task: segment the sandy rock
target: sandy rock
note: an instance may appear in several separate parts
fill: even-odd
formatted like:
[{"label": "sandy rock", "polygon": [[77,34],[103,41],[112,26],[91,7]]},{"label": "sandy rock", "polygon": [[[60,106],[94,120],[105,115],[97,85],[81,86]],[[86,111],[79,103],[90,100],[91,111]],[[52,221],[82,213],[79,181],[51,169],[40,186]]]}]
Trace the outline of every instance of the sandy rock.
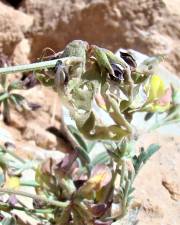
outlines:
[{"label": "sandy rock", "polygon": [[13,110],[12,112],[11,110],[11,120],[10,125],[15,128],[19,130],[21,130],[25,129],[27,123],[25,119],[21,113],[17,111]]},{"label": "sandy rock", "polygon": [[176,5],[178,0],[173,0],[170,4],[167,0],[147,1],[139,0],[135,1],[131,0],[124,1],[114,0],[94,0],[90,1],[84,0],[67,1],[49,0],[45,1],[41,0],[27,0],[22,2],[21,10],[30,15],[34,16],[34,25],[30,31],[32,40],[32,51],[31,57],[36,58],[40,56],[41,52],[44,47],[51,47],[57,51],[64,48],[65,44],[74,39],[83,39],[89,42],[115,50],[120,46],[126,48],[132,48],[147,54],[168,54],[167,62],[169,62],[169,67],[179,72],[180,70],[179,64],[180,54],[177,50],[180,46],[179,38],[180,38],[180,15],[177,10],[173,13],[172,6]]},{"label": "sandy rock", "polygon": [[161,148],[147,163],[142,169],[138,175],[135,181],[135,200],[133,208],[139,208],[138,218],[139,220],[139,225],[149,224],[158,225],[176,225],[180,223],[179,213],[180,209],[179,200],[180,176],[179,172],[180,168],[179,162],[180,158],[178,143],[180,143],[180,137],[174,137],[161,135],[157,133],[152,134],[147,134],[142,136],[139,141],[141,145],[147,146],[151,143],[156,143],[160,144]]},{"label": "sandy rock", "polygon": [[178,201],[180,200],[180,186],[177,182],[168,180],[166,178],[162,180],[162,185],[166,188],[170,195],[173,200]]},{"label": "sandy rock", "polygon": [[29,40],[25,38],[23,39],[16,45],[12,56],[14,64],[28,64],[30,62],[29,59],[29,55],[31,50]]},{"label": "sandy rock", "polygon": [[32,141],[27,141],[25,142],[18,143],[17,148],[18,146],[18,152],[21,156],[24,155],[26,159],[27,158],[34,160],[45,160],[49,158],[51,158],[57,161],[58,162],[65,156],[64,153],[61,152],[56,150],[50,150],[42,148],[38,146]]},{"label": "sandy rock", "polygon": [[42,127],[35,123],[31,122],[29,123],[28,123],[26,128],[23,134],[23,138],[26,140],[34,140],[37,146],[47,149],[51,149],[55,148],[57,144],[55,136],[43,129]]},{"label": "sandy rock", "polygon": [[11,55],[17,43],[19,43],[24,37],[24,35],[30,28],[32,26],[33,20],[32,16],[26,14],[22,12],[16,10],[11,7],[6,5],[1,2],[0,3],[0,28],[1,26],[0,35],[0,51],[3,52],[8,55]]}]

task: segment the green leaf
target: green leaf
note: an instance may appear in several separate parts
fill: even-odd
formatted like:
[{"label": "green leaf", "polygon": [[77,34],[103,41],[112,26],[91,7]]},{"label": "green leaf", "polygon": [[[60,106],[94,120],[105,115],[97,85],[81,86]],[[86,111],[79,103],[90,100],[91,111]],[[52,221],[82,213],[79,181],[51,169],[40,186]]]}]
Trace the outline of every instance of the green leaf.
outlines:
[{"label": "green leaf", "polygon": [[89,111],[91,110],[94,92],[93,89],[93,85],[92,87],[91,83],[87,83],[77,86],[73,89],[72,89],[71,93],[72,97],[72,100],[75,106],[78,110],[83,109],[81,110]]},{"label": "green leaf", "polygon": [[37,80],[39,80],[39,82],[43,84],[45,86],[54,86],[54,79],[51,78],[42,74],[37,73],[36,76]]},{"label": "green leaf", "polygon": [[16,221],[14,217],[8,217],[4,218],[1,222],[1,225],[16,225]]},{"label": "green leaf", "polygon": [[109,162],[110,158],[108,153],[106,152],[102,152],[97,155],[96,156],[91,162],[91,165],[94,166],[98,164],[105,164]]},{"label": "green leaf", "polygon": [[13,95],[15,94],[11,94],[10,96],[10,100],[15,106],[18,111],[21,111],[22,110],[21,101],[22,100],[20,100]]},{"label": "green leaf", "polygon": [[5,123],[9,124],[11,119],[10,118],[10,111],[8,99],[5,99],[3,102],[3,119]]},{"label": "green leaf", "polygon": [[9,93],[5,92],[1,92],[0,95],[0,102],[4,101],[5,99],[9,98]]},{"label": "green leaf", "polygon": [[141,152],[138,156],[134,156],[133,159],[133,163],[136,174],[137,174],[142,165],[146,163],[149,158],[156,152],[159,150],[160,146],[157,144],[151,144],[145,152],[143,147],[142,149],[141,147]]},{"label": "green leaf", "polygon": [[15,81],[10,84],[9,85],[7,91],[8,89],[8,93],[9,92],[15,89],[15,90],[18,89],[23,89],[23,82],[18,80],[19,81]]},{"label": "green leaf", "polygon": [[69,124],[68,128],[79,144],[87,153],[88,151],[88,147],[85,141],[82,137],[79,132],[74,126],[70,125]]},{"label": "green leaf", "polygon": [[88,153],[90,153],[93,149],[96,144],[96,142],[90,141],[92,142],[88,143]]},{"label": "green leaf", "polygon": [[6,88],[7,75],[5,74],[1,74],[0,77],[0,83],[5,90]]},{"label": "green leaf", "polygon": [[81,159],[87,163],[91,162],[90,161],[89,155],[88,154],[84,149],[80,147],[76,147],[75,149],[78,153],[78,155]]},{"label": "green leaf", "polygon": [[160,149],[160,145],[156,144],[151,144],[146,151],[146,154],[143,160],[144,165],[148,159],[156,152]]},{"label": "green leaf", "polygon": [[10,95],[13,96],[16,100],[16,101],[19,105],[21,101],[25,100],[25,96],[24,98],[23,96],[19,94],[14,93]]}]

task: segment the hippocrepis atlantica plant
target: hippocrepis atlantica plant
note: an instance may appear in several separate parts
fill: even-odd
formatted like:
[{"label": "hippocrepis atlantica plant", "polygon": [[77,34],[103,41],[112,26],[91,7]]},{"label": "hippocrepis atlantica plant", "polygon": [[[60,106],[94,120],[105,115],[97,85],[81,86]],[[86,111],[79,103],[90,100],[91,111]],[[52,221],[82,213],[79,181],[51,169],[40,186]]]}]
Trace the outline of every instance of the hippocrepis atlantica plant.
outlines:
[{"label": "hippocrepis atlantica plant", "polygon": [[[16,224],[18,219],[13,216],[12,209],[23,211],[37,220],[42,224],[53,224],[64,225],[68,224],[83,225],[110,225],[127,217],[132,202],[134,189],[133,182],[142,166],[161,146],[152,143],[146,150],[142,146],[139,152],[136,146],[137,137],[137,130],[132,124],[134,113],[146,112],[145,121],[155,114],[164,115],[155,127],[180,120],[179,104],[178,97],[180,93],[171,86],[167,87],[159,76],[154,73],[154,68],[163,58],[162,56],[152,57],[146,60],[142,64],[138,65],[133,55],[127,51],[120,51],[118,56],[107,50],[80,40],[75,40],[68,44],[63,51],[47,56],[42,55],[39,62],[27,65],[22,65],[0,69],[0,77],[10,73],[34,71],[33,79],[37,80],[42,84],[53,88],[59,95],[64,105],[69,111],[71,118],[75,121],[76,127],[63,124],[63,134],[72,150],[59,162],[49,159],[36,165],[28,164],[29,160],[19,158],[6,147],[1,147],[1,167],[4,173],[4,178],[1,184],[0,192],[11,195],[8,202],[0,201],[0,210],[10,214],[11,224]],[[22,172],[20,168],[26,168],[33,167],[35,177],[27,184],[34,188],[35,194],[23,192],[17,188],[24,185],[23,180],[19,181]],[[20,195],[33,199],[33,209],[21,205],[21,201],[10,198],[13,193],[14,198]],[[97,108],[104,112],[109,116],[111,123],[106,121],[96,112]],[[48,130],[57,135],[62,135],[61,131],[52,127]],[[113,206],[119,206],[119,211],[114,215]],[[101,143],[102,149],[96,149],[96,143]],[[9,164],[9,154],[13,163]],[[13,189],[12,183],[16,185],[16,190]],[[13,167],[13,173],[11,173],[11,167]],[[91,158],[92,152],[95,157]]]}]

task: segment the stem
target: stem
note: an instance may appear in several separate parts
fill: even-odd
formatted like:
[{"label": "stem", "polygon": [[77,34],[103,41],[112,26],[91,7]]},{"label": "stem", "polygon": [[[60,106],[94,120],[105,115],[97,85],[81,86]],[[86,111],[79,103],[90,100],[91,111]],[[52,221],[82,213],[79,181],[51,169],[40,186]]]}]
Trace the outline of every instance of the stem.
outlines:
[{"label": "stem", "polygon": [[123,159],[121,172],[120,183],[121,188],[122,187],[124,179],[125,173],[125,166],[126,164],[124,160]]},{"label": "stem", "polygon": [[123,200],[122,205],[122,215],[123,217],[126,213],[127,207],[127,200],[128,196],[129,188],[131,184],[131,182],[132,181],[128,180],[127,179],[125,187],[125,191]]},{"label": "stem", "polygon": [[56,63],[59,61],[61,61],[63,63],[67,61],[67,60],[79,62],[82,62],[82,59],[79,57],[67,57],[63,58],[60,58],[52,60],[40,62],[29,64],[13,66],[10,67],[0,68],[0,74],[7,74],[21,72],[35,71],[42,70],[47,68],[51,68],[55,67]]},{"label": "stem", "polygon": [[68,206],[69,205],[69,201],[64,202],[56,201],[57,200],[52,200],[45,198],[46,197],[36,195],[21,191],[14,190],[6,188],[0,188],[0,193],[13,194],[22,196],[34,199],[34,200],[41,201],[47,204],[47,205],[51,205],[56,206],[62,208],[64,208]]},{"label": "stem", "polygon": [[109,100],[114,111],[119,117],[119,120],[120,118],[122,124],[118,124],[120,125],[124,124],[122,125],[125,126],[127,130],[131,133],[132,133],[132,128],[128,121],[125,119],[120,110],[115,100],[109,96],[108,95]]},{"label": "stem", "polygon": [[106,202],[109,198],[110,194],[111,195],[114,184],[115,181],[117,176],[120,164],[120,163],[119,161],[116,165],[116,167],[114,173],[113,173],[111,181],[109,185],[106,190],[104,197],[104,202]]},{"label": "stem", "polygon": [[21,162],[22,163],[26,163],[26,161],[21,158],[12,151],[7,149],[8,148],[3,148],[3,150],[4,152],[9,154],[17,160]]},{"label": "stem", "polygon": [[[15,209],[16,210],[24,211],[28,213],[38,213],[42,214],[51,213],[53,212],[53,209],[50,208],[46,209],[29,209],[25,207],[17,206],[13,205],[13,206],[7,203],[2,202],[0,203],[0,207],[5,207],[4,208],[4,211]],[[3,210],[2,208],[0,209]]]},{"label": "stem", "polygon": [[34,181],[20,181],[20,186],[33,187],[39,187],[40,185]]}]

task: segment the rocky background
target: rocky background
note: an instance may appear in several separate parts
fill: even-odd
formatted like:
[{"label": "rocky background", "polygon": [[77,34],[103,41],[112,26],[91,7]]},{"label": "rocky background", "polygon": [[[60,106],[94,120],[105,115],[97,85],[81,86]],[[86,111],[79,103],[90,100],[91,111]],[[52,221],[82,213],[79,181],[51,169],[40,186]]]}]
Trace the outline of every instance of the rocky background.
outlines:
[{"label": "rocky background", "polygon": [[[180,0],[111,0],[0,0],[0,52],[8,56],[11,60],[13,64],[20,64],[35,61],[39,58],[44,47],[50,47],[56,51],[62,50],[67,43],[74,39],[81,39],[100,46],[108,48],[114,51],[121,47],[134,49],[149,55],[158,54],[167,54],[164,65],[173,72],[180,76]],[[137,188],[134,205],[139,208],[139,225],[176,225],[180,224],[180,155],[180,137],[162,136],[156,133],[147,137],[145,134],[140,140],[140,144],[146,145],[157,142],[163,145],[161,149],[143,169],[136,181],[136,188]],[[47,127],[53,124],[59,124],[60,120],[60,114],[58,108],[54,109],[54,105],[56,105],[56,94],[49,90],[39,86],[21,93],[31,101],[40,104],[41,108],[34,112],[29,112],[24,114],[20,114],[14,109],[12,109],[12,121],[9,127],[0,120],[0,133],[9,138],[14,142],[18,151],[26,156],[34,151],[39,158],[43,149],[50,149],[54,150],[59,148],[59,143],[53,135],[46,131]],[[55,110],[55,118],[51,117]],[[0,142],[4,141],[2,137]]]}]

